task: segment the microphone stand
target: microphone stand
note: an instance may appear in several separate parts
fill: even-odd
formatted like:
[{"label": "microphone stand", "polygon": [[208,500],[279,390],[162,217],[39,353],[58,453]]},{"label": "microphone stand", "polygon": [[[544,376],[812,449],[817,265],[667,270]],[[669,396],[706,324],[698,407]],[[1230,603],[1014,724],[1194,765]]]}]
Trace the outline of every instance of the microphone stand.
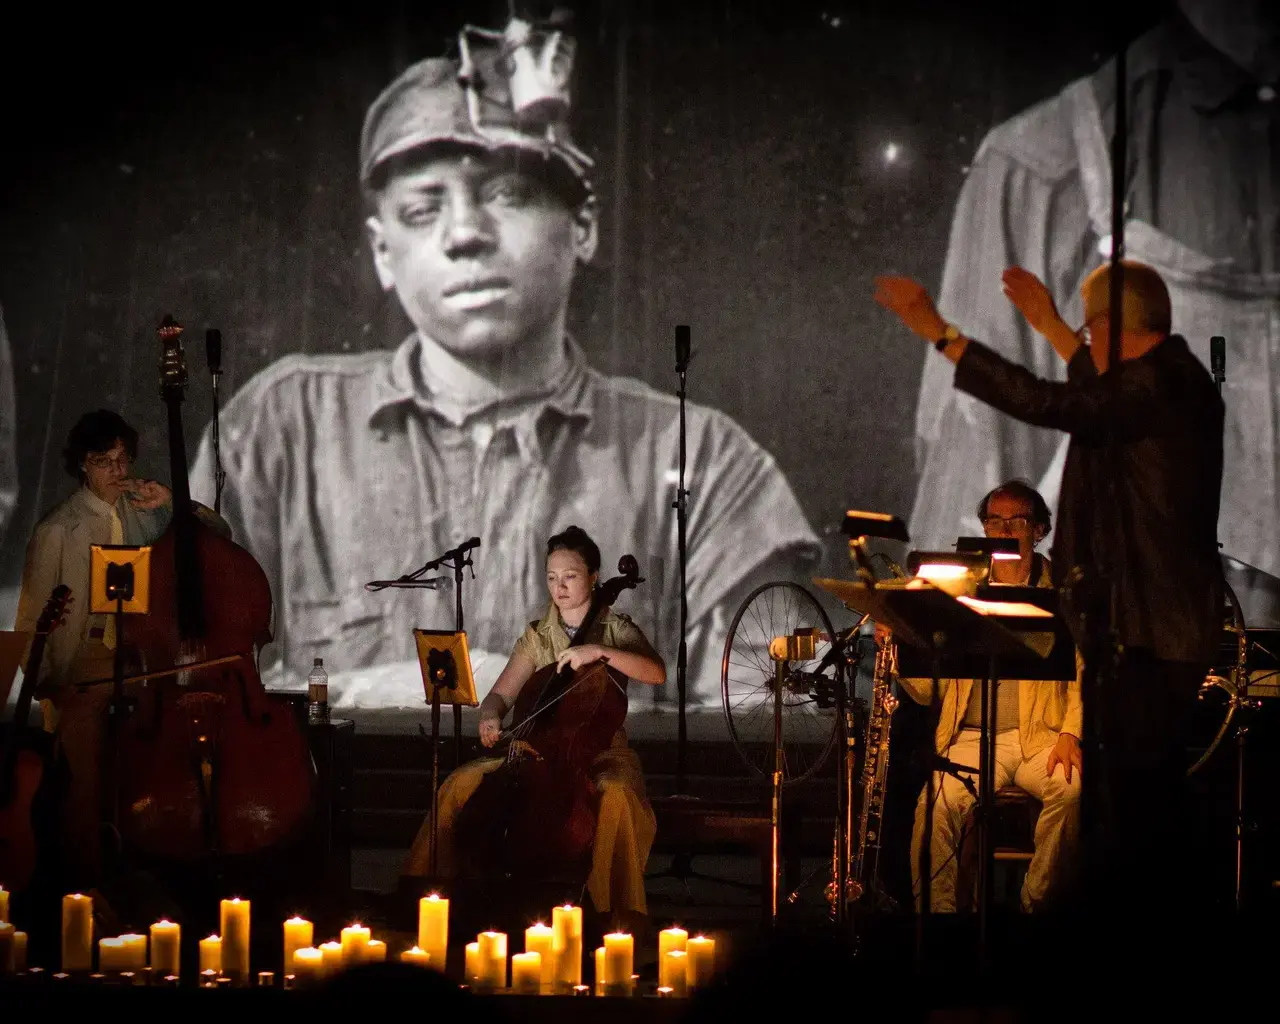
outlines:
[{"label": "microphone stand", "polygon": [[212,379],[212,390],[213,412],[211,427],[215,491],[214,512],[220,515],[220,502],[226,476],[220,460],[219,397],[219,379],[222,373],[221,364],[221,335],[218,329],[207,329],[206,334],[206,359]]},{"label": "microphone stand", "polygon": [[686,426],[686,373],[691,356],[690,347],[690,327],[679,324],[676,328],[676,372],[679,376],[679,458],[677,495],[673,506],[676,511],[680,591],[680,612],[679,641],[676,672],[678,703],[677,770],[676,792],[679,796],[685,793],[687,745],[687,618],[688,612],[686,575],[687,553],[687,501],[689,493],[685,487],[687,441]]},{"label": "microphone stand", "polygon": [[[1098,713],[1107,687],[1116,685],[1122,653],[1119,637],[1119,582],[1117,572],[1126,544],[1128,514],[1123,502],[1125,489],[1119,486],[1119,441],[1113,429],[1106,440],[1106,493],[1115,526],[1110,544],[1102,543],[1094,553],[1099,575],[1108,588],[1105,634],[1096,589],[1086,587],[1084,634],[1086,640],[1085,669],[1082,681],[1082,750],[1081,843],[1082,861],[1088,871],[1086,886],[1095,889],[1105,856],[1101,838],[1114,832],[1102,770],[1103,731],[1113,724]],[[1123,307],[1124,200],[1127,180],[1127,35],[1122,35],[1115,59],[1115,103],[1111,158],[1112,187],[1108,359],[1108,370],[1112,375],[1110,401],[1112,409],[1118,409],[1121,400],[1119,380]]]},{"label": "microphone stand", "polygon": [[[474,579],[474,567],[468,552],[481,544],[479,538],[474,537],[410,573],[393,580],[376,580],[366,584],[366,589],[375,592],[385,588],[436,589],[450,581],[448,576],[424,577],[426,572],[443,567],[452,570],[455,589],[455,632],[464,632],[462,591],[464,567],[471,566]],[[432,836],[429,872],[433,883],[438,877],[438,835],[440,766],[439,761],[439,729],[441,713],[440,686],[433,685],[431,689],[431,737],[430,741],[432,766],[431,805]],[[460,763],[461,737],[461,720],[460,707],[455,701],[452,705],[452,714],[454,738],[455,770]],[[425,732],[419,724],[420,735]]]}]

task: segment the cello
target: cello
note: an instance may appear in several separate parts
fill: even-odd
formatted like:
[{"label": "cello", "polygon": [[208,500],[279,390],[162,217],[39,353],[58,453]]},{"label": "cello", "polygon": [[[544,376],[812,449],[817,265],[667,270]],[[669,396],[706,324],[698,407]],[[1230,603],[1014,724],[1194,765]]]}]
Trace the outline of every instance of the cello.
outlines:
[{"label": "cello", "polygon": [[[486,775],[458,813],[453,830],[461,861],[480,876],[544,878],[566,868],[583,867],[589,858],[596,828],[598,796],[590,771],[595,760],[610,746],[627,715],[627,677],[601,660],[576,670],[551,664],[536,671],[522,687],[515,702],[504,763]],[[620,575],[597,587],[588,611],[569,646],[587,643],[602,612],[617,600],[622,591],[643,583],[635,556],[625,554],[619,561]]]},{"label": "cello", "polygon": [[36,624],[11,725],[0,759],[0,884],[12,892],[21,893],[33,879],[40,854],[57,848],[57,802],[62,795],[51,771],[56,758],[52,734],[29,728],[28,718],[48,636],[63,622],[72,593],[66,585],[60,583],[53,590]]},{"label": "cello", "polygon": [[187,863],[258,854],[289,840],[307,824],[313,807],[314,769],[305,733],[285,694],[267,693],[257,669],[257,650],[271,639],[272,598],[266,574],[253,556],[198,517],[190,497],[181,409],[187,381],[180,325],[167,315],[158,331],[161,342],[160,391],[167,408],[173,517],[168,530],[151,546],[150,613],[126,620],[121,640],[134,646],[145,674],[166,673],[141,683],[114,732],[114,823],[122,846],[152,861]]}]

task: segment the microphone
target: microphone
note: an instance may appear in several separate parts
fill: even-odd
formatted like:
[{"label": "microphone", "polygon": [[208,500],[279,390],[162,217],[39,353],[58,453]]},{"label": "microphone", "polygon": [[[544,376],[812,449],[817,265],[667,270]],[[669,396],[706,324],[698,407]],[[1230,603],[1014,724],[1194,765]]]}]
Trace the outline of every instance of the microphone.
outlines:
[{"label": "microphone", "polygon": [[689,325],[677,325],[675,329],[676,373],[682,373],[686,371],[691,357],[691,334]]},{"label": "microphone", "polygon": [[1210,340],[1210,359],[1212,376],[1220,385],[1225,379],[1225,367],[1226,361],[1225,336],[1212,336]]},{"label": "microphone", "polygon": [[472,537],[455,548],[449,553],[454,555],[462,554],[481,545],[481,541],[479,537]]},{"label": "microphone", "polygon": [[206,358],[208,367],[211,373],[216,375],[222,372],[221,367],[222,339],[220,329],[206,329],[205,340]]}]

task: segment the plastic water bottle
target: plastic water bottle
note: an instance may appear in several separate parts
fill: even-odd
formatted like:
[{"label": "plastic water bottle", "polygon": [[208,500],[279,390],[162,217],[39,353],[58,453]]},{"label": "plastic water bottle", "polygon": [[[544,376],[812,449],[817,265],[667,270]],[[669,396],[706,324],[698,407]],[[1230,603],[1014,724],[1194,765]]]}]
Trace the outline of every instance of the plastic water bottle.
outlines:
[{"label": "plastic water bottle", "polygon": [[311,725],[326,724],[330,721],[328,698],[328,675],[321,658],[317,657],[313,662],[313,666],[308,678],[308,720]]}]

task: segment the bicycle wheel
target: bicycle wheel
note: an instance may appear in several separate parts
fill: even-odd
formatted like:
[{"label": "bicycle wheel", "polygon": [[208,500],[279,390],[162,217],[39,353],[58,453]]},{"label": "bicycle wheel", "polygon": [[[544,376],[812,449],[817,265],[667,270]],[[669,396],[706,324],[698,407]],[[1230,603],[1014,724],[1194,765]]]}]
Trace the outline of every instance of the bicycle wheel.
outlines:
[{"label": "bicycle wheel", "polygon": [[787,663],[782,697],[783,785],[797,783],[812,776],[823,765],[836,741],[837,723],[829,701],[818,698],[824,686],[829,693],[834,670],[828,666],[822,677],[815,671],[830,648],[834,631],[826,612],[806,589],[792,582],[773,582],[762,585],[749,594],[733,618],[722,656],[722,697],[727,724],[735,748],[751,770],[768,779],[773,773],[775,665],[768,652],[771,639],[805,628],[817,630],[819,639],[813,660]]}]

